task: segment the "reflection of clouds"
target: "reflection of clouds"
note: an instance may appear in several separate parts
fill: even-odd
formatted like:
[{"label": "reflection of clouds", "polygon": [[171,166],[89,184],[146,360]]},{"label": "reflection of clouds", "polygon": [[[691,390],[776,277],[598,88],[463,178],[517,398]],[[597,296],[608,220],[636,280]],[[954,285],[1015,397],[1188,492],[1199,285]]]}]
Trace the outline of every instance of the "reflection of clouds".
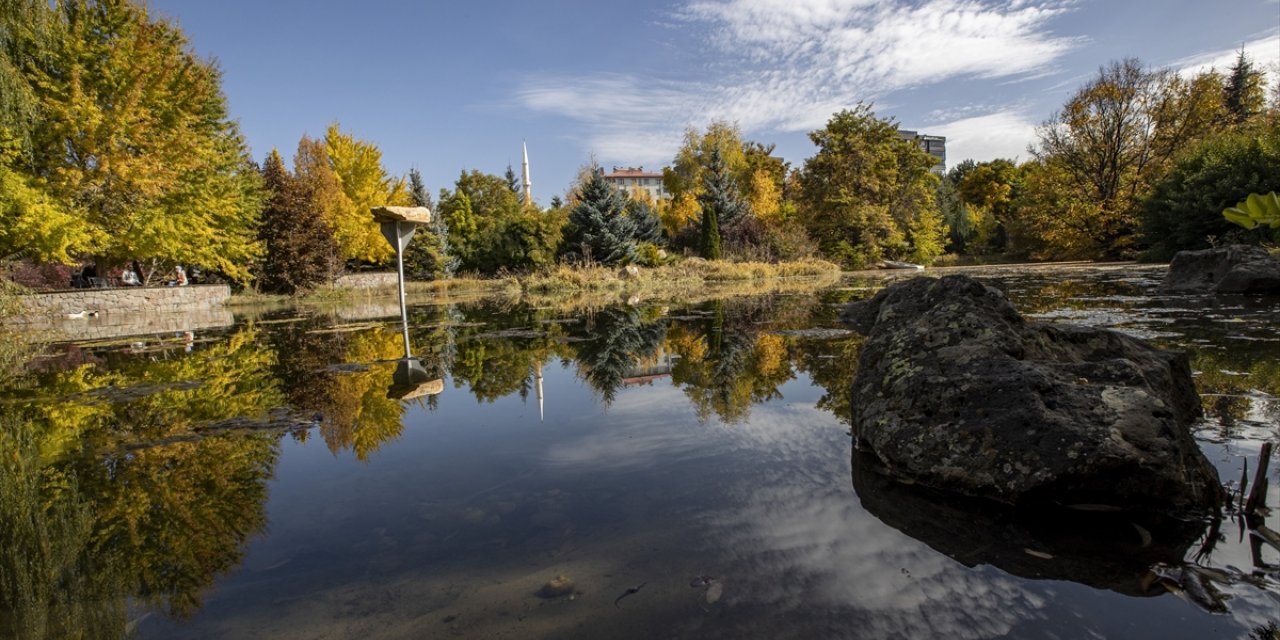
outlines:
[{"label": "reflection of clouds", "polygon": [[751,566],[737,572],[752,584],[735,583],[725,596],[736,605],[764,605],[781,610],[809,610],[816,606],[854,609],[858,637],[933,637],[976,638],[1006,635],[1017,622],[1033,617],[1046,603],[1043,597],[1024,588],[1018,580],[992,569],[971,570],[887,525],[863,510],[851,485],[848,457],[829,454],[834,442],[847,448],[843,426],[828,414],[811,407],[757,405],[748,424],[723,432],[739,446],[758,449],[761,454],[782,462],[762,470],[761,475],[731,489],[730,507],[705,518],[715,537]]},{"label": "reflection of clouds", "polygon": [[[545,455],[545,461],[552,465],[579,467],[601,467],[613,470],[626,469],[653,468],[657,465],[669,465],[679,460],[710,455],[718,440],[716,436],[698,427],[697,418],[684,395],[674,386],[655,386],[621,391],[602,418],[607,427],[593,430],[578,438],[559,441],[549,447]],[[597,419],[596,415],[585,419]]]}]

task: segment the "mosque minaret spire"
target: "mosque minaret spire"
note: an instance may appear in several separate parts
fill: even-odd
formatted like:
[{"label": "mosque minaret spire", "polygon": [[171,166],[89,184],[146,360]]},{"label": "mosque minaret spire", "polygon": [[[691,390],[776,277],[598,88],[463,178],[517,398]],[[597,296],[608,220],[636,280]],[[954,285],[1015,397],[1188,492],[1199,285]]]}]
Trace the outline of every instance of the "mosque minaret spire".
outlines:
[{"label": "mosque minaret spire", "polygon": [[522,149],[523,155],[522,170],[523,202],[527,205],[533,203],[532,195],[531,191],[532,183],[530,176],[530,170],[527,149],[527,144],[522,141]]}]

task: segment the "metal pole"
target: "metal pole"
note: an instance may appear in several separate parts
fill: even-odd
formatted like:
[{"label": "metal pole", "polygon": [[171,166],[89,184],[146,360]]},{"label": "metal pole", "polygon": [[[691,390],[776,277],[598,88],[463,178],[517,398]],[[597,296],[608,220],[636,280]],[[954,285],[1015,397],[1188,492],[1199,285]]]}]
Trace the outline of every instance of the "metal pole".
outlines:
[{"label": "metal pole", "polygon": [[403,236],[401,225],[406,223],[396,221],[396,228],[397,242],[395,243],[398,279],[399,302],[402,319],[403,339],[405,358],[411,357],[409,336],[407,320],[407,311],[403,257],[403,246],[406,242],[400,241]]}]

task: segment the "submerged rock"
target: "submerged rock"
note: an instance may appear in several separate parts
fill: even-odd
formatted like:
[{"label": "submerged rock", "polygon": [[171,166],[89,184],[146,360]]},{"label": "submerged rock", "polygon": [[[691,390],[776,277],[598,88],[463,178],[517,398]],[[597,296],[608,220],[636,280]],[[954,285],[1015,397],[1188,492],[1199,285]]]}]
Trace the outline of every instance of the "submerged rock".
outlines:
[{"label": "submerged rock", "polygon": [[1175,255],[1159,291],[1163,293],[1280,293],[1280,260],[1273,258],[1267,250],[1256,246],[1232,245],[1225,247],[1194,251],[1181,251]]},{"label": "submerged rock", "polygon": [[1202,413],[1185,355],[1162,351],[1114,331],[1075,326],[1025,322],[1001,292],[959,274],[940,279],[918,278],[888,287],[869,300],[848,304],[840,319],[868,338],[861,351],[853,392],[854,434],[860,449],[876,456],[889,476],[927,486],[1017,505],[1096,505],[1169,514],[1207,513],[1218,505],[1223,494],[1216,472],[1193,440],[1188,425]]}]

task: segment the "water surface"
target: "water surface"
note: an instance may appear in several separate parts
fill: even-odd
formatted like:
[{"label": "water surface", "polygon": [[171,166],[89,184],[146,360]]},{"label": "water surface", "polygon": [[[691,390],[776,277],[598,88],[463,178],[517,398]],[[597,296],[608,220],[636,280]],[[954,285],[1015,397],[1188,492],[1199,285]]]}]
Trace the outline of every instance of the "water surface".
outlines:
[{"label": "water surface", "polygon": [[[0,539],[0,631],[21,637],[164,638],[514,638],[1265,637],[1280,620],[1279,552],[1261,544],[1234,518],[1194,524],[1188,538],[1141,544],[1141,534],[1068,530],[884,483],[851,460],[849,390],[861,341],[835,320],[841,303],[870,295],[885,280],[853,277],[828,291],[685,303],[641,303],[582,310],[505,303],[413,304],[409,316],[409,344],[431,384],[392,389],[405,341],[394,305],[351,306],[335,312],[244,314],[226,329],[59,345],[0,390],[5,422],[0,507],[9,526]],[[1195,431],[1206,454],[1232,486],[1280,424],[1280,302],[1251,299],[1155,296],[1161,268],[978,271],[1032,318],[1110,327],[1190,353],[1208,418]],[[1170,592],[1149,570],[1178,571],[1187,562],[1212,573],[1210,600]],[[539,590],[558,576],[572,583],[557,595]],[[1269,505],[1277,505],[1277,469],[1273,467]]]}]

